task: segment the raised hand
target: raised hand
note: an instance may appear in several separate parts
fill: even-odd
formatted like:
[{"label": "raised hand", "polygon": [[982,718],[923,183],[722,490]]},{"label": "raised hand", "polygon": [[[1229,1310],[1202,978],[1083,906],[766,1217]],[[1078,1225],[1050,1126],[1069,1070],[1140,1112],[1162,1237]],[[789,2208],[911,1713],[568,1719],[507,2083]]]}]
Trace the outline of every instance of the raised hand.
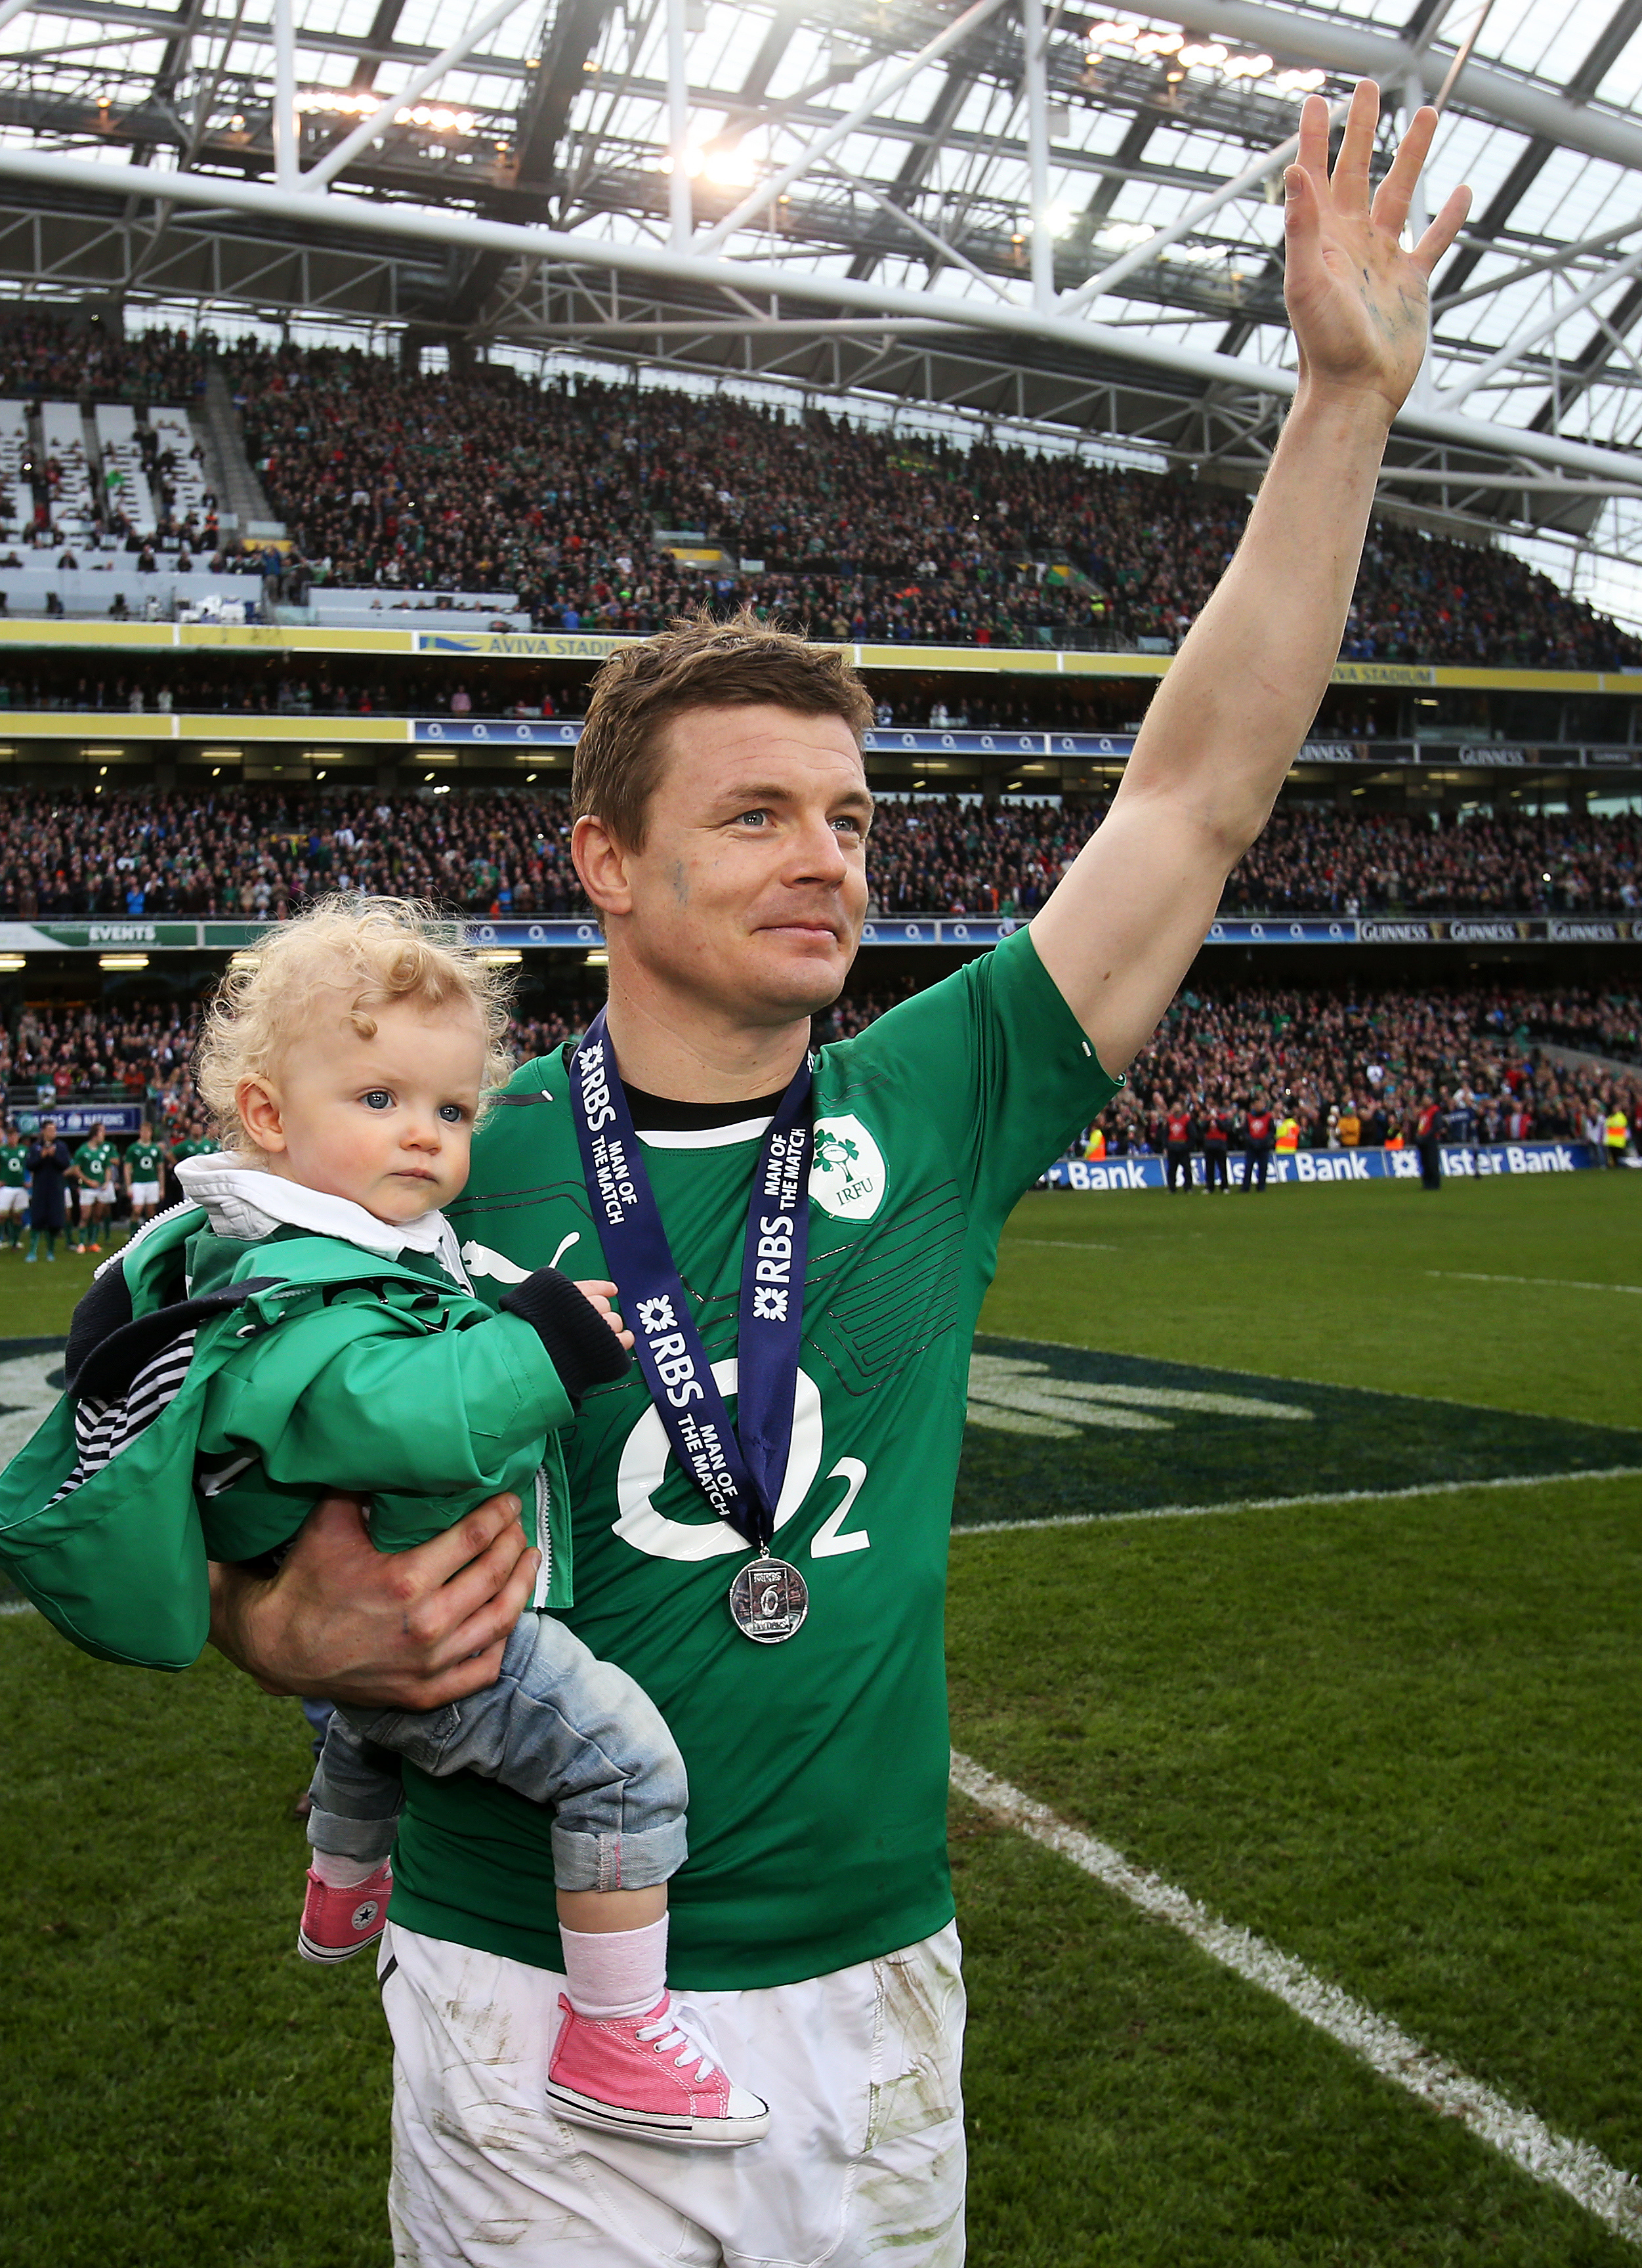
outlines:
[{"label": "raised hand", "polygon": [[1391,416],[1402,406],[1419,370],[1427,341],[1428,286],[1434,266],[1450,247],[1470,207],[1469,188],[1454,188],[1412,250],[1401,245],[1413,193],[1439,122],[1434,108],[1418,109],[1388,173],[1370,201],[1369,164],[1379,114],[1379,88],[1365,79],[1354,92],[1332,180],[1328,172],[1329,106],[1319,95],[1308,97],[1303,108],[1297,161],[1285,171],[1285,297],[1304,385],[1381,397]]}]

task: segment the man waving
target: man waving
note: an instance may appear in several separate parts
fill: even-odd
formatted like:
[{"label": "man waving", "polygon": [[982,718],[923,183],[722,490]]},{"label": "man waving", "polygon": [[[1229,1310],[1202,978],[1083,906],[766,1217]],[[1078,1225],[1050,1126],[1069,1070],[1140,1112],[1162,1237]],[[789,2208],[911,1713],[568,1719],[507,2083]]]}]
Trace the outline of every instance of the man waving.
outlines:
[{"label": "man waving", "polygon": [[[1424,354],[1427,278],[1467,210],[1458,191],[1411,254],[1398,240],[1436,118],[1424,110],[1371,202],[1368,173],[1378,98],[1359,87],[1330,183],[1326,105],[1309,101],[1287,189],[1287,284],[1301,383],[1241,547],[1157,694],[1108,816],[1027,932],[812,1060],[809,1019],[838,996],[861,936],[872,808],[860,750],[871,705],[842,658],[750,622],[687,626],[620,652],[600,674],[575,762],[575,861],[609,941],[609,1008],[585,1042],[521,1071],[480,1141],[457,1221],[475,1283],[494,1292],[549,1261],[618,1281],[644,1366],[588,1398],[571,1446],[578,1634],[637,1677],[665,1711],[689,1768],[691,1859],[674,1885],[672,1972],[747,2080],[779,2109],[765,2142],[711,2158],[562,2127],[544,2094],[561,1990],[545,1818],[489,1782],[409,1774],[384,1977],[396,2056],[393,2214],[401,2264],[571,2268],[767,2262],[943,2268],[962,2258],[961,1990],[945,1848],[944,1575],[971,1336],[1005,1219],[1021,1191],[1108,1099],[1199,948],[1228,871],[1258,834],[1329,679],[1388,430]],[[346,1507],[328,1506],[270,1587],[223,1580],[217,1642],[275,1687],[425,1707],[484,1681],[531,1574],[494,1508],[468,1524],[474,1565],[458,1575],[452,1542],[376,1565]]]}]

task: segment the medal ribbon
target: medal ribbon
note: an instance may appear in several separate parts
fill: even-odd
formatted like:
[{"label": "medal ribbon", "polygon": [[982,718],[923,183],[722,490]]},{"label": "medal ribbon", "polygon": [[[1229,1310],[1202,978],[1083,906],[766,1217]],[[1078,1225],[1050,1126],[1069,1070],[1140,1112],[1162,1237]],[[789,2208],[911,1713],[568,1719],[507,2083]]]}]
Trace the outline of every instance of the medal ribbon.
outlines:
[{"label": "medal ribbon", "polygon": [[763,1139],[754,1180],[744,1248],[738,1318],[739,1418],[733,1424],[716,1382],[661,1220],[601,1009],[571,1062],[571,1098],[590,1204],[644,1374],[678,1462],[715,1512],[762,1555],[768,1552],[789,1456],[799,1361],[807,1240],[812,1076],[807,1056],[784,1095]]}]

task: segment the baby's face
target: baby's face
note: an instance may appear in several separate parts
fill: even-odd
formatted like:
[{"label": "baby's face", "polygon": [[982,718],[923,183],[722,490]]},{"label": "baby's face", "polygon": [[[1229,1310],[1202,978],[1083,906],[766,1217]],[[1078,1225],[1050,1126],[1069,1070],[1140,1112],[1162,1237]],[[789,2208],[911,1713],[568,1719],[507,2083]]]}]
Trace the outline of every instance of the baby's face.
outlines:
[{"label": "baby's face", "polygon": [[465,1185],[486,1049],[478,1016],[466,1005],[431,1014],[419,1004],[401,1002],[372,1011],[377,1034],[366,1041],[352,1027],[340,1002],[317,1023],[310,1037],[288,1053],[268,1092],[268,1106],[247,1118],[271,1169],[309,1188],[350,1199],[385,1222],[403,1224],[451,1201]]}]

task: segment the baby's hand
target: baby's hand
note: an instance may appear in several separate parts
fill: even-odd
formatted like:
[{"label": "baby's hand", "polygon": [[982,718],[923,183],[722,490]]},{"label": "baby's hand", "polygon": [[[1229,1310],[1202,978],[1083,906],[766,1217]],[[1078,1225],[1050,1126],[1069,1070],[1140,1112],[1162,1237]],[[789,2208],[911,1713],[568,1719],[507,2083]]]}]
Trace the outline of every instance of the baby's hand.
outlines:
[{"label": "baby's hand", "polygon": [[612,1304],[617,1294],[617,1287],[614,1282],[599,1279],[574,1279],[578,1288],[603,1317],[623,1348],[630,1351],[634,1343],[632,1332],[624,1328]]}]

